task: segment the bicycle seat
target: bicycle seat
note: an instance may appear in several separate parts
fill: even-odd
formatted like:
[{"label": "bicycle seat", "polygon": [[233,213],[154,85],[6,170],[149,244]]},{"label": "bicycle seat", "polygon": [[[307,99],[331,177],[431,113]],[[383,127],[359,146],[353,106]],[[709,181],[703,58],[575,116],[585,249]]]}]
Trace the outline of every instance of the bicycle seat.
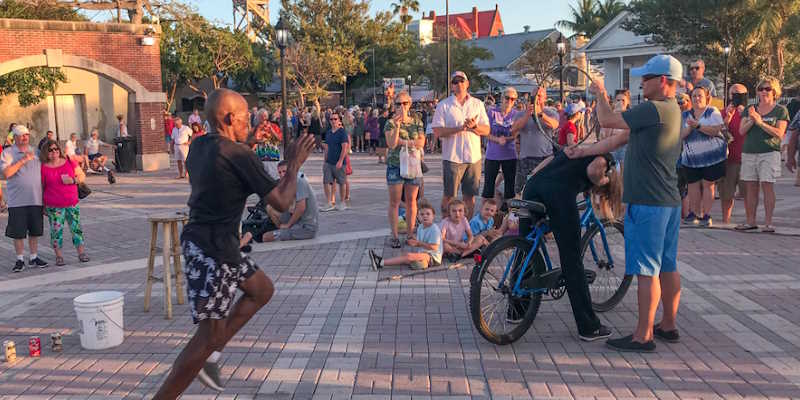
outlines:
[{"label": "bicycle seat", "polygon": [[533,201],[517,199],[512,199],[508,201],[509,207],[522,210],[526,210],[533,215],[546,215],[546,207],[543,203]]}]

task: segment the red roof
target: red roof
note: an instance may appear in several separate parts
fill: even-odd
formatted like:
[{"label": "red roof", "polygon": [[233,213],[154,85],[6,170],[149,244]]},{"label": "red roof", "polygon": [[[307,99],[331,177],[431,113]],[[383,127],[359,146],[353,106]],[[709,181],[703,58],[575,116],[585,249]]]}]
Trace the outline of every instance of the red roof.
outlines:
[{"label": "red roof", "polygon": [[[478,11],[474,6],[472,12],[454,14],[450,14],[450,25],[464,38],[472,38],[475,32],[479,38],[499,35],[504,30],[497,5],[495,9],[487,11]],[[442,26],[446,25],[446,16],[442,15],[435,15],[435,20],[434,24]]]}]

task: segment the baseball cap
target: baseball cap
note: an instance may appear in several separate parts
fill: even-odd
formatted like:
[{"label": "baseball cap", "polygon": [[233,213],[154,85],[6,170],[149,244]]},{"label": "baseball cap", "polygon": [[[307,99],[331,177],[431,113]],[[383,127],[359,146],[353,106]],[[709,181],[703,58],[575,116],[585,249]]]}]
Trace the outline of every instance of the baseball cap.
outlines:
[{"label": "baseball cap", "polygon": [[27,127],[21,124],[17,124],[12,130],[14,136],[21,136],[26,134],[30,134],[30,133]]},{"label": "baseball cap", "polygon": [[646,64],[641,67],[633,68],[630,71],[631,75],[637,76],[656,75],[662,75],[671,80],[681,80],[683,75],[683,68],[681,63],[675,57],[668,55],[658,55],[649,59]]},{"label": "baseball cap", "polygon": [[567,107],[565,113],[566,115],[570,116],[582,111],[583,111],[583,107],[582,107],[577,103],[570,103]]},{"label": "baseball cap", "polygon": [[460,71],[456,71],[451,74],[451,80],[455,78],[456,77],[460,77],[464,79],[466,81],[468,80],[466,75],[464,72]]}]

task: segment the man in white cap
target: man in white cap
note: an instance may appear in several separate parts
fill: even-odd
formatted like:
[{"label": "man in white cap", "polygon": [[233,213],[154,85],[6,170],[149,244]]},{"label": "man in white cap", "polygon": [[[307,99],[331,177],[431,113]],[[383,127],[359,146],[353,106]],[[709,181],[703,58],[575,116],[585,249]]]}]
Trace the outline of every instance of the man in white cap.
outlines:
[{"label": "man in white cap", "polygon": [[441,139],[444,187],[441,208],[445,216],[449,202],[453,199],[460,185],[464,203],[466,207],[466,218],[470,219],[473,213],[474,205],[474,196],[479,195],[481,171],[481,142],[480,137],[489,135],[490,131],[489,121],[483,102],[469,95],[468,90],[469,82],[465,73],[461,71],[455,71],[451,77],[452,95],[438,103],[431,124],[435,138]]},{"label": "man in white cap", "polygon": [[[682,77],[683,67],[673,56],[660,55],[652,58],[642,67],[630,69],[632,75],[641,76],[643,95],[649,100],[625,112],[614,112],[606,101],[598,101],[597,114],[601,126],[607,128],[624,129],[624,132],[607,138],[590,146],[569,148],[565,151],[570,158],[576,158],[607,153],[628,143],[625,159],[623,201],[628,204],[625,220],[625,243],[626,275],[638,275],[638,322],[633,335],[607,341],[607,346],[623,351],[650,352],[655,351],[654,337],[673,343],[679,341],[676,319],[680,295],[680,276],[677,270],[677,251],[680,220],[680,195],[677,189],[677,176],[675,166],[681,150],[680,137],[681,113],[675,98],[676,89]],[[597,98],[607,98],[602,78],[594,77],[590,89]],[[663,316],[660,324],[654,324],[659,298],[663,304]]]},{"label": "man in white cap", "polygon": [[29,260],[29,265],[44,268],[49,264],[37,256],[38,239],[43,233],[43,205],[42,200],[43,190],[41,180],[41,163],[35,148],[30,145],[30,132],[23,124],[17,124],[12,131],[14,138],[14,144],[4,150],[0,156],[0,169],[7,180],[7,198],[9,218],[5,233],[7,237],[13,239],[16,256],[13,272],[21,272],[25,269],[24,254],[24,239],[28,238],[30,255]]}]

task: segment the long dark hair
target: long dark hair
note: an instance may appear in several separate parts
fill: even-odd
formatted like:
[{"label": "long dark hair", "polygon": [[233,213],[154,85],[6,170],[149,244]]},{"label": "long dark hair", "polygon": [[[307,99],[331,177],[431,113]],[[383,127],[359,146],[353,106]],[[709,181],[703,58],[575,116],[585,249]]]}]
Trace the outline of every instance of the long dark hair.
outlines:
[{"label": "long dark hair", "polygon": [[616,167],[612,167],[606,176],[609,178],[608,184],[601,186],[595,186],[591,189],[591,193],[594,197],[593,202],[595,205],[594,210],[604,219],[612,220],[622,215],[623,211],[622,202],[622,180],[619,171]]},{"label": "long dark hair", "polygon": [[64,151],[57,141],[48,139],[43,145],[40,151],[39,158],[42,163],[46,163],[50,161],[49,156],[49,150],[51,146],[55,145],[59,150],[59,158],[65,158]]}]

